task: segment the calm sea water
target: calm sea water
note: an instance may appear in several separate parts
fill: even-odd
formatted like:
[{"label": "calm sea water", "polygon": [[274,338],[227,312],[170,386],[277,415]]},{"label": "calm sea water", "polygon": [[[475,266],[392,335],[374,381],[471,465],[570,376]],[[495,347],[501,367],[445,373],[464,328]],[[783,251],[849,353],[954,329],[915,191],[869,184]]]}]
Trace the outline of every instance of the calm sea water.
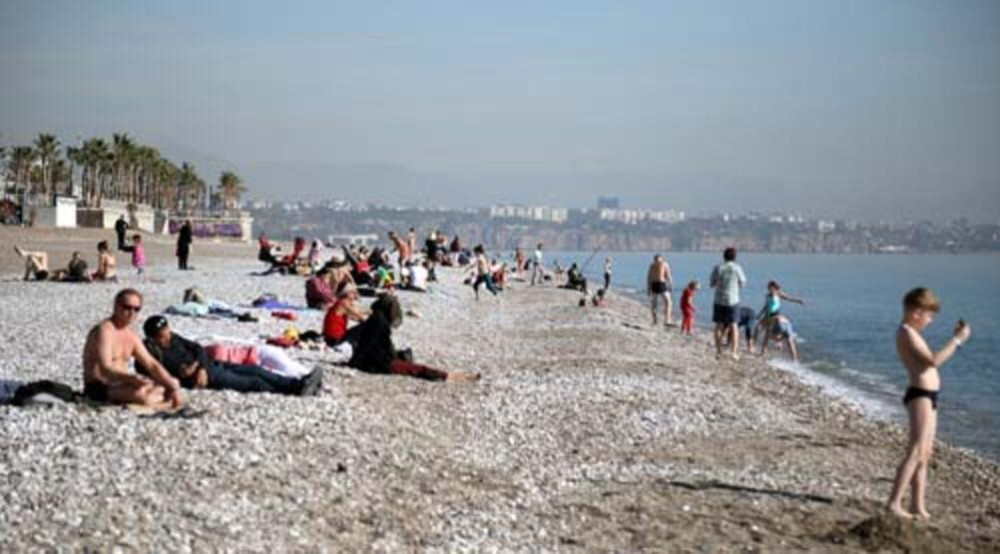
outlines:
[{"label": "calm sea water", "polygon": [[[776,360],[773,365],[795,372],[808,382],[818,384],[856,404],[869,415],[905,422],[906,415],[900,400],[907,383],[905,373],[895,355],[894,334],[900,319],[901,296],[913,286],[930,286],[943,301],[942,311],[924,334],[935,351],[949,338],[955,320],[963,317],[973,328],[973,337],[942,369],[939,433],[955,445],[970,448],[995,460],[1000,460],[1000,328],[1000,255],[924,255],[882,256],[743,254],[738,259],[750,281],[741,296],[742,303],[756,308],[762,307],[766,281],[777,280],[786,293],[805,299],[805,307],[783,302],[782,313],[790,317],[800,338],[800,366]],[[712,291],[707,286],[712,267],[721,260],[721,254],[693,253],[666,254],[677,289],[696,278],[703,286],[696,298],[698,326],[710,326]],[[613,287],[638,295],[644,294],[646,272],[653,253],[613,253]],[[558,259],[566,267],[572,260],[582,264],[591,253],[552,252],[545,254],[548,266]],[[585,267],[587,276],[599,284],[605,255],[602,251]]]}]

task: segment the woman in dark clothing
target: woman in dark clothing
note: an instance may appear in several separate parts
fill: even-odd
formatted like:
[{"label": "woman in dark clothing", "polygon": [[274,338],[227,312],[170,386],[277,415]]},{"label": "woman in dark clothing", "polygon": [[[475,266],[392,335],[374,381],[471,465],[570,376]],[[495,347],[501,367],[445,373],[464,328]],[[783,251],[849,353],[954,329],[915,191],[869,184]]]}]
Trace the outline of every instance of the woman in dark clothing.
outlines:
[{"label": "woman in dark clothing", "polygon": [[190,249],[193,239],[192,225],[190,220],[187,220],[181,227],[178,234],[176,253],[178,260],[178,266],[180,270],[188,270],[188,258],[190,253]]},{"label": "woman in dark clothing", "polygon": [[[352,345],[353,352],[347,366],[369,373],[403,375],[434,381],[474,381],[479,379],[478,373],[456,371],[448,372],[412,362],[412,354],[406,355],[396,350],[391,339],[392,328],[402,323],[402,312],[397,299],[393,296],[383,295],[371,305],[371,314],[361,315],[353,305],[356,295],[351,284],[345,283],[338,292],[338,302],[328,312],[324,326],[324,335],[327,343],[333,346],[346,342]],[[361,319],[360,323],[347,330],[347,319]]]}]

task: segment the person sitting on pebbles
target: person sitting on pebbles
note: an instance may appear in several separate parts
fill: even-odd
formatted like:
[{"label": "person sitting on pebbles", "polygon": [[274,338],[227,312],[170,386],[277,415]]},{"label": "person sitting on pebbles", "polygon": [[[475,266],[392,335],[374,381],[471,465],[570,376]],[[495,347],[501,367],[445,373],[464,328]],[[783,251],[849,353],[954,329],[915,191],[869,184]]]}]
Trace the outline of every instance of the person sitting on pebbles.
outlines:
[{"label": "person sitting on pebbles", "polygon": [[[477,381],[481,376],[477,373],[458,371],[445,371],[412,362],[412,354],[405,356],[395,349],[391,339],[392,328],[402,323],[402,311],[397,300],[392,295],[383,295],[366,311],[354,305],[358,294],[354,285],[344,282],[337,291],[337,302],[328,311],[324,321],[323,336],[329,346],[337,347],[344,343],[351,344],[352,354],[347,366],[369,373],[404,375],[432,381]],[[347,328],[350,320],[359,321],[357,325]]]},{"label": "person sitting on pebbles", "polygon": [[100,241],[97,246],[99,257],[97,270],[91,276],[94,281],[117,281],[116,270],[116,259],[109,249],[109,245],[107,241]]},{"label": "person sitting on pebbles", "polygon": [[[142,307],[143,296],[136,289],[126,288],[118,292],[114,299],[112,315],[91,329],[87,336],[83,351],[83,369],[84,395],[92,401],[116,404],[136,404],[155,410],[164,410],[182,406],[185,402],[179,382],[171,376],[159,362],[151,356],[135,332],[130,328]],[[134,359],[148,369],[149,377],[128,372],[129,362]]]},{"label": "person sitting on pebbles", "polygon": [[[236,364],[211,360],[201,345],[172,332],[166,318],[161,315],[153,315],[147,319],[143,326],[146,339],[144,344],[153,357],[173,376],[178,379],[184,388],[193,389],[230,390],[247,393],[258,392],[305,396],[315,396],[319,391],[322,381],[322,368],[317,368],[303,378],[291,378],[278,374],[258,365]],[[150,369],[143,363],[136,363],[137,372],[146,373]]]}]

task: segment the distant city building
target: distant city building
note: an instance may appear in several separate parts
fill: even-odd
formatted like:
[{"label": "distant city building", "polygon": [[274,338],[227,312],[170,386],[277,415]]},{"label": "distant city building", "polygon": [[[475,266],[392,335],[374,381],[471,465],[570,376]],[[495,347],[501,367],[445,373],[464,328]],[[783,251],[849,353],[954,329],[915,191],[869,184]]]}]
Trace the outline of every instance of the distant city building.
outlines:
[{"label": "distant city building", "polygon": [[258,199],[252,200],[247,200],[243,203],[245,208],[257,210],[271,209],[272,205],[271,201],[262,200]]},{"label": "distant city building", "polygon": [[665,210],[615,209],[599,209],[599,219],[605,221],[611,221],[634,225],[644,222],[677,223],[681,222],[685,220],[685,215],[683,211]]},{"label": "distant city building", "polygon": [[605,209],[616,210],[620,208],[620,203],[619,198],[615,197],[599,197],[597,203],[597,208],[600,210]]},{"label": "distant city building", "polygon": [[800,224],[806,221],[802,215],[796,214],[774,214],[767,216],[768,223],[789,224]]},{"label": "distant city building", "polygon": [[505,204],[506,205],[495,205],[490,208],[490,218],[502,218],[523,219],[537,221],[542,221],[556,223],[564,223],[568,218],[568,209],[543,206],[530,206]]},{"label": "distant city building", "polygon": [[823,220],[820,220],[816,222],[818,232],[825,233],[832,232],[837,229],[837,225],[835,222]]}]

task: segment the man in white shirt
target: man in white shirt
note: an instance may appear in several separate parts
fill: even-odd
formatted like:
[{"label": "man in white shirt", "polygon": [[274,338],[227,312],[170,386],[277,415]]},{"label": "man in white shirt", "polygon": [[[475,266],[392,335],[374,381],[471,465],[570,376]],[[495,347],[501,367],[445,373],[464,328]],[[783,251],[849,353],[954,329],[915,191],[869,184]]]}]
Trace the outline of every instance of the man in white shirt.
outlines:
[{"label": "man in white shirt", "polygon": [[406,283],[406,289],[416,291],[423,292],[427,292],[427,285],[429,274],[428,269],[422,264],[416,264],[410,263],[407,268],[408,272],[408,275]]}]

